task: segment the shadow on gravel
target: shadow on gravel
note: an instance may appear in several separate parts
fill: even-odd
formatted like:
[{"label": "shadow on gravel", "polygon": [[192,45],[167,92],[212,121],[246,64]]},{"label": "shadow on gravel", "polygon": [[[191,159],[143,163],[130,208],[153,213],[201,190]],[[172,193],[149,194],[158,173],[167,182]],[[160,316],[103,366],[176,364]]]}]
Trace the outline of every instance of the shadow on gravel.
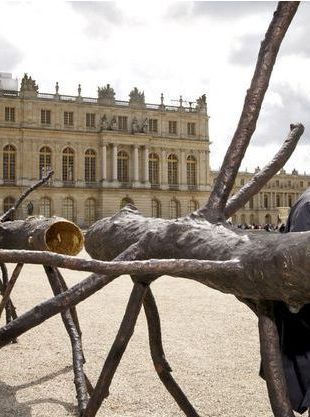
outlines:
[{"label": "shadow on gravel", "polygon": [[33,400],[22,402],[18,402],[16,396],[20,390],[25,389],[42,384],[67,372],[72,371],[72,366],[66,366],[66,367],[33,381],[30,381],[24,384],[13,386],[7,384],[0,380],[0,401],[1,405],[0,410],[0,417],[13,417],[17,416],[24,417],[32,417],[31,408],[32,405],[48,403],[60,405],[69,413],[76,416],[77,408],[75,404],[65,402],[58,399],[50,397],[44,398],[40,398]]}]

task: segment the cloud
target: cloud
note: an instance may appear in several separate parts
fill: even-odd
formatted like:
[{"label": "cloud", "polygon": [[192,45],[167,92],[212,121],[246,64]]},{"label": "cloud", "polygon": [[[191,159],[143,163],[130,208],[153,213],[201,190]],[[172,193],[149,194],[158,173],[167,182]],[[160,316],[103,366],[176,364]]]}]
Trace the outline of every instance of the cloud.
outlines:
[{"label": "cloud", "polygon": [[228,59],[231,63],[236,65],[251,66],[256,62],[257,57],[260,46],[261,36],[253,34],[249,34],[251,35],[246,35],[241,38],[237,39],[232,45],[232,49],[229,53]]},{"label": "cloud", "polygon": [[124,18],[122,10],[120,10],[114,2],[110,1],[78,1],[76,2],[68,2],[75,11],[83,16],[87,23],[85,31],[87,35],[98,37],[108,37],[112,26],[118,26],[124,24]]},{"label": "cloud", "polygon": [[4,71],[12,71],[18,63],[22,60],[23,56],[20,50],[4,38],[0,36],[0,54],[2,63],[1,66],[1,70]]},{"label": "cloud", "polygon": [[195,16],[202,16],[206,15],[212,17],[220,19],[233,19],[246,16],[247,15],[252,15],[263,12],[270,12],[276,9],[277,2],[261,1],[231,1],[233,2],[222,1],[218,2],[214,1],[196,1],[193,2],[192,13]]}]

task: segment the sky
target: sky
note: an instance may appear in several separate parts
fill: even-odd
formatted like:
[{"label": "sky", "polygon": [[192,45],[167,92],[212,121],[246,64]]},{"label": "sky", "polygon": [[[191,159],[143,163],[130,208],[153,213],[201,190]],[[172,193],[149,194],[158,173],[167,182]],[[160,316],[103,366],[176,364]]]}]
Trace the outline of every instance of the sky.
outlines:
[{"label": "sky", "polygon": [[[43,0],[39,1],[0,1],[0,72],[8,72],[20,80],[25,72],[38,82],[40,92],[53,93],[58,80],[60,94],[77,95],[78,84],[81,84],[83,97],[96,97],[98,86],[102,87],[108,83],[114,88],[117,100],[128,100],[129,92],[135,87],[144,92],[147,103],[160,103],[160,94],[164,94],[165,105],[178,105],[177,101],[181,94],[185,102],[193,102],[205,92],[207,98],[211,147],[210,161],[212,169],[219,169],[240,117],[245,95],[252,78],[260,45],[276,8],[277,2],[201,1],[197,2],[160,0],[124,1],[78,1]],[[310,174],[310,43],[310,2],[305,2],[300,5],[281,46],[255,132],[240,169],[252,172],[258,166],[262,167],[270,161],[288,135],[290,123],[302,122],[305,127],[305,132],[285,168],[289,174],[295,167],[300,174]]]}]

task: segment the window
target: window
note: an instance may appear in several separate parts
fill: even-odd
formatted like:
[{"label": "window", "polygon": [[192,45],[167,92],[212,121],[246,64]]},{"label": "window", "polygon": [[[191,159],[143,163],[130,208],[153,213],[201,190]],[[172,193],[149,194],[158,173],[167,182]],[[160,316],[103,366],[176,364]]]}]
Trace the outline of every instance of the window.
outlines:
[{"label": "window", "polygon": [[240,178],[240,185],[243,186],[245,182],[243,177],[241,180]]},{"label": "window", "polygon": [[300,181],[300,187],[303,188],[304,184],[303,185],[303,181]]},{"label": "window", "polygon": [[125,183],[129,182],[129,160],[128,155],[125,151],[120,151],[119,153],[118,151],[117,162],[117,178],[119,182]]},{"label": "window", "polygon": [[48,218],[51,217],[51,199],[47,197],[42,197],[39,202],[39,214],[43,216]]},{"label": "window", "polygon": [[175,121],[169,121],[169,134],[177,134],[177,122]]},{"label": "window", "polygon": [[278,193],[276,196],[276,207],[280,207],[281,205],[280,200],[280,196]]},{"label": "window", "polygon": [[125,207],[127,204],[131,204],[134,205],[134,201],[129,197],[127,196],[121,200],[120,207],[121,208]]},{"label": "window", "polygon": [[157,154],[155,153],[150,153],[149,156],[149,180],[152,186],[153,185],[159,185],[159,158]]},{"label": "window", "polygon": [[90,149],[88,149],[85,153],[85,182],[91,183],[96,181],[96,154],[94,150]]},{"label": "window", "polygon": [[153,198],[151,203],[152,205],[152,217],[156,217],[157,218],[161,217],[161,204],[159,200],[155,198]]},{"label": "window", "polygon": [[68,147],[64,149],[62,159],[62,180],[64,181],[68,181],[72,182],[74,179],[74,152],[72,148]]},{"label": "window", "polygon": [[89,226],[96,221],[96,200],[92,198],[88,198],[85,203],[85,222],[87,226]]},{"label": "window", "polygon": [[65,111],[64,114],[64,125],[69,126],[73,126],[73,112],[69,112]]},{"label": "window", "polygon": [[264,206],[262,207],[267,208],[268,208],[269,203],[268,199],[268,195],[266,194],[264,194]]},{"label": "window", "polygon": [[292,207],[293,201],[292,197],[290,194],[288,197],[288,206],[291,207]]},{"label": "window", "polygon": [[187,171],[187,185],[190,186],[196,186],[197,184],[197,165],[196,158],[193,156],[191,155],[187,157],[186,165]]},{"label": "window", "polygon": [[3,212],[6,213],[9,209],[15,205],[15,199],[12,197],[6,197],[5,199],[4,197],[3,204]]},{"label": "window", "polygon": [[197,135],[196,134],[196,123],[189,122],[188,124],[187,122],[187,134],[193,136]]},{"label": "window", "polygon": [[168,184],[171,186],[176,186],[178,183],[178,160],[175,154],[170,154],[168,157]]},{"label": "window", "polygon": [[254,209],[254,199],[252,196],[249,200],[249,207],[250,209]]},{"label": "window", "polygon": [[149,119],[149,132],[158,132],[158,120],[156,119]]},{"label": "window", "polygon": [[71,198],[68,197],[63,200],[62,213],[63,217],[70,221],[74,221],[74,200]]},{"label": "window", "polygon": [[128,118],[125,116],[118,116],[118,129],[120,130],[127,131],[128,129]]},{"label": "window", "polygon": [[50,110],[46,110],[42,109],[41,112],[41,124],[49,124],[47,125],[51,124],[51,112]]},{"label": "window", "polygon": [[191,199],[188,204],[188,212],[191,213],[194,211],[196,211],[199,207],[199,205],[197,201],[193,199]]},{"label": "window", "polygon": [[170,201],[170,218],[172,218],[172,219],[180,217],[180,202],[178,200],[174,199]]},{"label": "window", "polygon": [[15,122],[15,108],[13,107],[5,107],[5,121],[8,121]]},{"label": "window", "polygon": [[95,113],[86,113],[86,127],[90,128],[94,128],[95,126]]},{"label": "window", "polygon": [[6,182],[15,182],[16,178],[16,150],[14,146],[10,145],[6,145],[3,149],[3,180]]},{"label": "window", "polygon": [[48,147],[43,147],[40,149],[39,158],[39,177],[41,178],[47,174],[51,169],[51,163],[52,153],[50,148]]}]

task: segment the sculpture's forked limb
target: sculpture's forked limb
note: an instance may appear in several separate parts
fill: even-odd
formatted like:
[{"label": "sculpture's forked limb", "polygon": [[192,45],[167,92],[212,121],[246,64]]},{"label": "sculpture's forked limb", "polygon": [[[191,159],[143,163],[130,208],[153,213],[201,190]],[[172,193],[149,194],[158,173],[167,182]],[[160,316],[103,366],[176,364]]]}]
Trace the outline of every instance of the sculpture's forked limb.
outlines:
[{"label": "sculpture's forked limb", "polygon": [[93,417],[95,416],[103,401],[109,394],[109,388],[113,377],[119,364],[123,354],[133,333],[136,322],[142,306],[143,299],[148,288],[149,287],[144,284],[136,282],[131,293],[126,309],[125,313],[115,340],[107,357],[96,385],[94,389],[94,392],[89,401],[83,417]]},{"label": "sculpture's forked limb", "polygon": [[[6,315],[6,322],[7,324],[16,319],[17,318],[16,309],[10,297],[6,301],[5,305]],[[2,262],[0,265],[2,276],[2,282],[0,279],[0,293],[3,297],[4,296],[8,283],[8,273],[6,265]],[[16,337],[11,339],[11,343],[17,343],[17,339]]]},{"label": "sculpture's forked limb", "polygon": [[[82,416],[86,408],[88,400],[88,395],[89,381],[86,379],[83,368],[84,358],[80,336],[72,316],[70,309],[68,309],[61,313],[62,319],[71,341],[73,359],[74,379],[77,395],[79,414]],[[55,296],[63,292],[63,288],[59,279],[59,275],[57,269],[52,267],[44,266],[47,275],[52,289]]]},{"label": "sculpture's forked limb", "polygon": [[[10,307],[9,303],[11,291],[12,291],[22,269],[23,265],[22,263],[18,263],[14,269],[10,280],[6,283],[5,288],[6,289],[3,289],[2,299],[0,303],[0,317],[1,317],[3,310],[6,306]],[[12,315],[12,311],[11,310],[10,315]]]},{"label": "sculpture's forked limb", "polygon": [[199,416],[181,389],[175,381],[171,374],[172,369],[170,367],[165,357],[164,350],[163,351],[161,332],[160,319],[155,299],[150,288],[149,288],[143,300],[143,306],[146,314],[149,336],[150,349],[153,362],[157,373],[161,381],[180,407],[187,417],[199,417]]},{"label": "sculpture's forked limb", "polygon": [[290,403],[283,367],[280,349],[279,338],[273,310],[274,302],[270,301],[261,301],[258,305],[258,323],[260,340],[260,344],[262,364],[272,410],[275,417],[295,417]]}]

